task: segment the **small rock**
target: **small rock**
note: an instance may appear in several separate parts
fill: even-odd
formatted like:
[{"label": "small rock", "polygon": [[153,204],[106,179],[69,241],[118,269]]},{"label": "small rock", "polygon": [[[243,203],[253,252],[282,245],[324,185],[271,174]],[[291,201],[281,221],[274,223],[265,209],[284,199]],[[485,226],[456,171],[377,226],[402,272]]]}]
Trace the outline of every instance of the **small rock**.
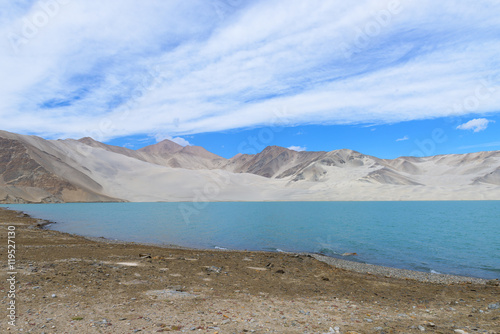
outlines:
[{"label": "small rock", "polygon": [[276,271],[276,273],[283,274],[285,273],[285,271],[281,269],[280,269]]},{"label": "small rock", "polygon": [[496,303],[493,303],[488,305],[488,309],[492,310],[499,309],[500,309],[500,302]]},{"label": "small rock", "polygon": [[436,325],[434,323],[430,322],[426,325],[430,327],[435,327]]},{"label": "small rock", "polygon": [[52,298],[56,298],[57,297],[56,294],[52,294],[51,296]]},{"label": "small rock", "polygon": [[463,334],[467,334],[469,333],[465,331],[460,329],[455,329],[454,332],[456,333]]},{"label": "small rock", "polygon": [[205,271],[217,273],[221,273],[222,269],[223,268],[212,266],[209,267],[205,269],[207,270]]},{"label": "small rock", "polygon": [[421,331],[425,331],[426,330],[424,326],[420,325],[419,324],[418,329]]},{"label": "small rock", "polygon": [[488,280],[486,283],[486,285],[495,286],[500,286],[500,281],[497,279],[493,279],[495,280]]},{"label": "small rock", "polygon": [[372,319],[366,318],[365,321],[369,323],[372,323],[374,321]]}]

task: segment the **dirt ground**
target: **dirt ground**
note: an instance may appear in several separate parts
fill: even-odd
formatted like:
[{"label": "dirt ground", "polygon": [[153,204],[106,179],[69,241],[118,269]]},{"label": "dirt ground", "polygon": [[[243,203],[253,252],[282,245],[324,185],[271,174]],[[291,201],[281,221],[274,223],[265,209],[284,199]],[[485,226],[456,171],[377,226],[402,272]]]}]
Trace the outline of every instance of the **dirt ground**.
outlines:
[{"label": "dirt ground", "polygon": [[[162,332],[183,333],[403,333],[500,333],[500,289],[493,280],[485,284],[446,284],[424,283],[409,279],[397,279],[353,272],[333,267],[306,255],[258,252],[170,249],[147,245],[100,242],[73,235],[37,228],[39,221],[17,212],[0,209],[0,254],[3,277],[10,278],[9,272],[15,272],[15,325],[9,324],[10,281],[3,278],[1,286],[1,310],[0,332],[61,333],[153,333]],[[15,226],[15,260],[12,267],[8,268],[8,226]]]}]

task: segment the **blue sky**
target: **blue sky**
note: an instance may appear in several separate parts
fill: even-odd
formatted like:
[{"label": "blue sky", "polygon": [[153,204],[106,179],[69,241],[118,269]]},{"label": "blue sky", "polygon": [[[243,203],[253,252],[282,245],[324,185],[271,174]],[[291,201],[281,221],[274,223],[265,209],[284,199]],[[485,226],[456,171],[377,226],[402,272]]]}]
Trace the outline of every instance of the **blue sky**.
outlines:
[{"label": "blue sky", "polygon": [[221,156],[230,157],[237,153],[254,153],[269,145],[278,145],[299,150],[328,150],[347,148],[386,158],[408,155],[428,155],[500,149],[500,33],[500,2],[480,0],[473,3],[450,1],[385,0],[348,2],[337,0],[261,0],[178,0],[137,2],[130,0],[89,1],[69,0],[11,1],[1,0],[0,5],[0,129],[52,139],[90,136],[101,141],[135,149],[165,139],[171,139],[183,145],[200,145]]}]

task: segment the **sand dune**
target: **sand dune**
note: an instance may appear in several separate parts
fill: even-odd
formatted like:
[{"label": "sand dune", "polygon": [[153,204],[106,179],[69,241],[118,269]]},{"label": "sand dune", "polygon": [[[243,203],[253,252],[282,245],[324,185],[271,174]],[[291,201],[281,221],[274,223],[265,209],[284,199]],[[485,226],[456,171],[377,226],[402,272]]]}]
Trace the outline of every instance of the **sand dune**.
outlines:
[{"label": "sand dune", "polygon": [[168,140],[136,151],[120,147],[103,144],[89,138],[77,140],[45,140],[39,137],[19,135],[0,131],[0,203],[28,202],[129,201],[190,201],[194,202],[219,201],[354,200],[500,200],[500,151],[433,156],[424,158],[402,157],[392,160],[382,159],[346,149],[327,152],[298,152],[275,146],[268,147],[257,155],[238,155],[230,159],[225,159],[196,146],[183,147]]}]

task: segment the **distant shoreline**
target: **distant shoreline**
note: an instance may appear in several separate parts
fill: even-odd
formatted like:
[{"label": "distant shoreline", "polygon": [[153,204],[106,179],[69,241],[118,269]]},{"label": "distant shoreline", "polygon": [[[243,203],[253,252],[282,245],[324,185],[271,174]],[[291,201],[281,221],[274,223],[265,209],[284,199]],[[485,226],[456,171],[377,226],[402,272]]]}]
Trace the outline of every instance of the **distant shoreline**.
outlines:
[{"label": "distant shoreline", "polygon": [[[206,203],[260,203],[258,202],[267,203],[283,203],[306,202],[500,202],[500,199],[401,199],[397,200],[385,199],[366,199],[354,200],[350,199],[342,200],[337,199],[333,200],[328,200],[315,199],[311,200],[213,200]],[[124,200],[122,201],[104,201],[72,202],[45,202],[7,203],[0,203],[0,207],[4,207],[8,205],[26,205],[31,204],[35,205],[52,204],[101,204],[142,203],[196,203],[191,200],[182,201],[178,200],[166,201],[168,200],[156,201],[128,201]]]}]

